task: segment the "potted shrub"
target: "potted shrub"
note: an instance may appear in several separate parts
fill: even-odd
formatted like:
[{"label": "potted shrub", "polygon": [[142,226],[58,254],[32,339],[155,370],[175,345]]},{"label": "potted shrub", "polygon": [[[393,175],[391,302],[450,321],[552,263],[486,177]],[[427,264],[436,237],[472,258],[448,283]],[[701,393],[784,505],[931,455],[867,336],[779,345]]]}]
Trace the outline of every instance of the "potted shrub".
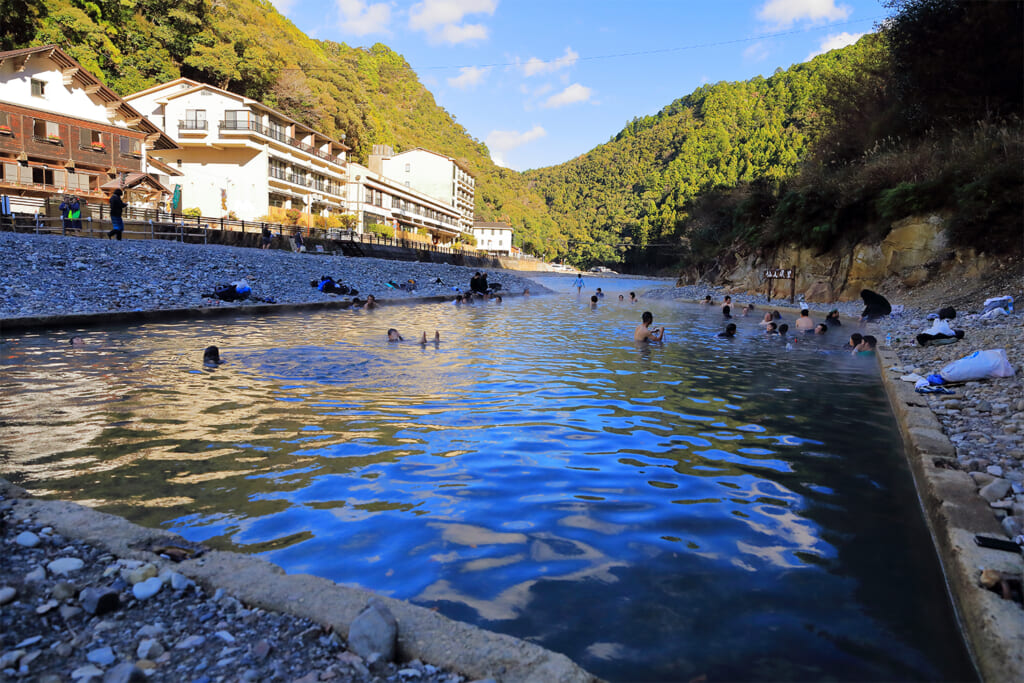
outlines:
[{"label": "potted shrub", "polygon": [[106,150],[105,144],[101,141],[95,141],[91,143],[91,150],[98,151],[102,152]]},{"label": "potted shrub", "polygon": [[59,135],[47,135],[46,138],[47,141],[54,144],[62,144],[62,140]]},{"label": "potted shrub", "polygon": [[7,135],[12,135],[12,130],[10,126],[5,124],[0,124],[0,134]]}]

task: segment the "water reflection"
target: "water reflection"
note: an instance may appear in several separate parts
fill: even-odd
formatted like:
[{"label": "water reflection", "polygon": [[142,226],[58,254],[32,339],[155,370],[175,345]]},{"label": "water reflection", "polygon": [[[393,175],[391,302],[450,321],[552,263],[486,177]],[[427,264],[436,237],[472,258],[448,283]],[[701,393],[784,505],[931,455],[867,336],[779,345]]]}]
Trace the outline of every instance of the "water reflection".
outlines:
[{"label": "water reflection", "polygon": [[[755,320],[738,319],[739,339],[717,340],[718,311],[650,306],[670,328],[669,343],[637,349],[631,338],[641,308],[613,301],[618,290],[609,283],[610,297],[595,311],[574,296],[537,297],[469,307],[437,306],[152,326],[86,334],[86,346],[71,352],[58,336],[27,336],[3,341],[5,418],[0,427],[0,472],[35,490],[75,499],[218,546],[262,554],[292,572],[307,572],[433,606],[450,615],[558,648],[605,677],[623,679],[934,679],[971,677],[942,588],[882,393],[871,369],[812,345],[792,352],[764,338]],[[421,329],[442,331],[441,345],[386,344],[383,331],[392,326],[415,338]],[[227,363],[210,371],[199,367],[203,347],[217,343]]]}]

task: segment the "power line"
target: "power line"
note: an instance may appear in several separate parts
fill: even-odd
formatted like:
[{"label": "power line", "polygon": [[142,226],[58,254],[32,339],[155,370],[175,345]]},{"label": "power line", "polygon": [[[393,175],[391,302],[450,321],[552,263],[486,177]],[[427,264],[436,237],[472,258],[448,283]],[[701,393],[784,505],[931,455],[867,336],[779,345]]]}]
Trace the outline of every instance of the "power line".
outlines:
[{"label": "power line", "polygon": [[[884,15],[861,19],[827,24],[800,29],[761,34],[749,37],[713,42],[641,51],[616,53],[577,58],[577,61],[592,61],[663,54],[723,46],[825,30],[884,19]],[[521,62],[497,62],[486,64],[454,65],[444,65],[416,67],[417,71],[440,70],[450,70],[470,68],[490,68],[520,66]],[[284,68],[280,71],[340,71],[341,67],[317,66],[305,66],[292,68]],[[549,60],[544,60],[544,64],[556,63],[565,57],[559,57]]]}]

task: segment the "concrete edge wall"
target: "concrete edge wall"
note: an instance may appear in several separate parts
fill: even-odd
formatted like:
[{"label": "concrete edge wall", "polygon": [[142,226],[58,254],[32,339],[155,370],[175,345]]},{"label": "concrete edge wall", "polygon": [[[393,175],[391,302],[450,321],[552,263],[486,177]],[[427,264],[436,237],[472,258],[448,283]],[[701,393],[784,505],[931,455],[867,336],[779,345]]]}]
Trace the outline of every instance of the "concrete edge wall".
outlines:
[{"label": "concrete edge wall", "polygon": [[[37,331],[51,329],[144,324],[149,323],[248,315],[253,316],[324,310],[341,310],[351,308],[351,300],[273,304],[246,304],[204,307],[75,314],[48,316],[32,316],[0,319],[0,335],[15,332]],[[455,297],[451,295],[438,295],[397,299],[377,299],[378,306],[406,305],[449,302]],[[522,293],[504,292],[502,298],[522,296]],[[539,287],[538,295],[549,293]]]},{"label": "concrete edge wall", "polygon": [[901,363],[893,350],[880,348],[878,353],[883,383],[899,426],[923,511],[932,534],[967,644],[983,681],[1006,682],[1024,681],[1024,612],[1015,604],[982,587],[979,582],[981,570],[986,568],[1020,573],[1020,554],[979,547],[974,542],[975,533],[1004,538],[1003,531],[985,500],[978,495],[974,482],[965,471],[943,467],[944,463],[955,463],[955,448],[946,435],[924,396],[917,394],[912,383],[902,381],[886,369]]},{"label": "concrete edge wall", "polygon": [[122,518],[70,502],[31,498],[27,492],[0,478],[0,495],[19,500],[11,509],[16,517],[52,527],[64,537],[85,541],[122,558],[142,560],[178,572],[200,583],[210,593],[220,588],[245,603],[265,609],[295,614],[329,627],[347,639],[350,624],[374,596],[384,601],[397,619],[399,627],[399,657],[404,660],[416,659],[475,678],[490,678],[507,683],[589,683],[599,680],[566,657],[522,640],[449,619],[429,609],[309,575],[286,575],[280,567],[254,556],[212,550],[197,558],[174,563],[146,549],[157,543],[175,542],[189,544],[174,534],[138,526]]}]

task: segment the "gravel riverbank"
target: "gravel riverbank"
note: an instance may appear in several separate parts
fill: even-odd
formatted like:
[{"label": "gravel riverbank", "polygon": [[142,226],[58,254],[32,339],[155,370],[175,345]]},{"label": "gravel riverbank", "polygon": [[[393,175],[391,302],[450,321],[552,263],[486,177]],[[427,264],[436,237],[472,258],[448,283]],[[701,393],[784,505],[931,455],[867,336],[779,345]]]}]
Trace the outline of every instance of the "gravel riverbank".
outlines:
[{"label": "gravel riverbank", "polygon": [[12,512],[19,499],[0,496],[0,521],[2,564],[0,575],[0,678],[6,681],[126,683],[130,681],[153,681],[207,683],[218,681],[281,681],[311,683],[319,681],[461,683],[465,678],[418,661],[398,664],[379,657],[357,655],[341,637],[306,619],[250,607],[220,590],[210,594],[184,576],[138,560],[119,559],[88,544],[61,536],[51,528],[18,519]]},{"label": "gravel riverbank", "polygon": [[[108,240],[47,235],[0,233],[0,319],[24,317],[224,306],[244,306],[259,302],[250,300],[231,304],[202,296],[220,285],[243,279],[247,281],[255,297],[281,303],[340,301],[351,297],[323,293],[309,285],[325,274],[358,291],[361,299],[372,293],[380,301],[399,301],[436,296],[455,296],[455,287],[466,291],[474,271],[488,272],[489,282],[502,284],[502,291],[521,294],[526,287],[536,294],[544,289],[513,271],[480,269],[443,264],[332,256],[214,245],[198,245],[156,240]],[[387,282],[404,283],[411,278],[417,282],[414,291],[391,288]]]}]

